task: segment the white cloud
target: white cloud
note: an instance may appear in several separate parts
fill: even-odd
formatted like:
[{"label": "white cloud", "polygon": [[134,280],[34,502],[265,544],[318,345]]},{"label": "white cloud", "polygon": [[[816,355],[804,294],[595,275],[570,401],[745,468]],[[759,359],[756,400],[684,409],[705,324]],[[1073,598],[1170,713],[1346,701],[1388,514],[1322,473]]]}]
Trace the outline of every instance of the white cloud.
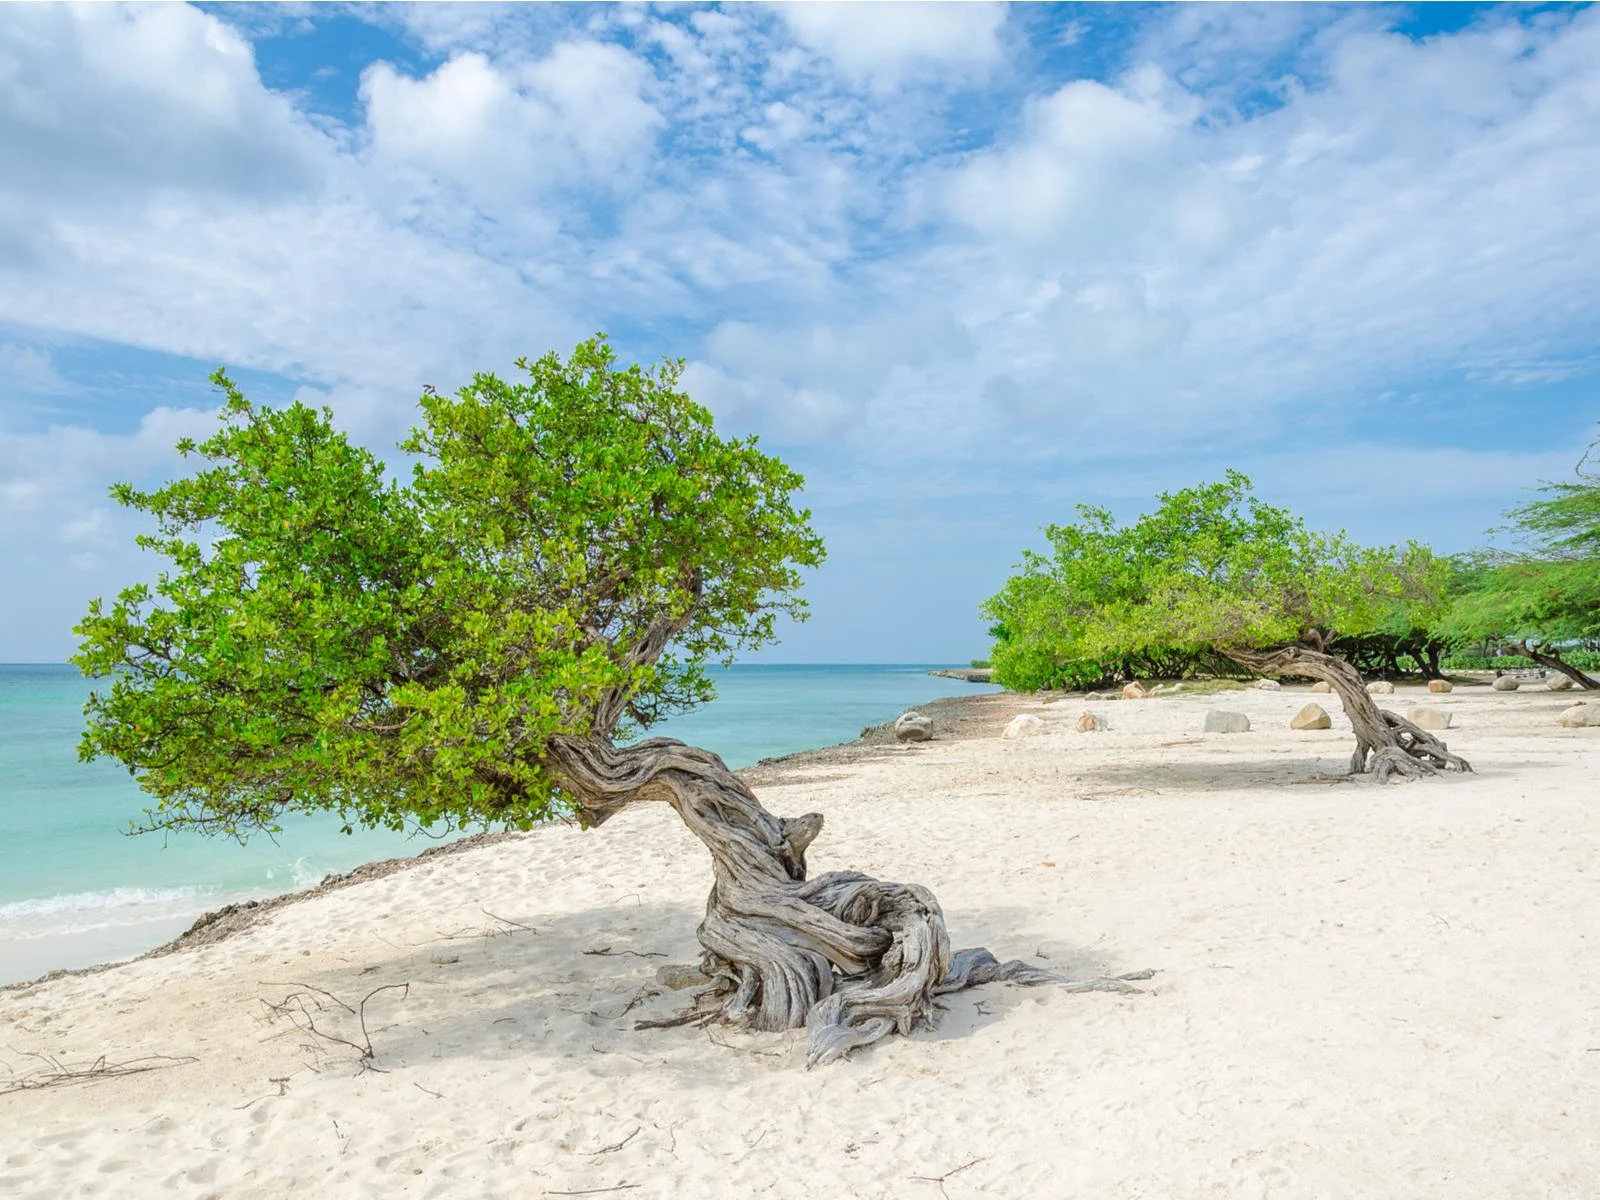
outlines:
[{"label": "white cloud", "polygon": [[[1017,376],[1012,363],[1034,351],[1032,378],[1058,376],[1179,438],[1202,428],[1271,436],[1290,412],[1284,399],[1316,397],[1356,406],[1401,378],[1440,373],[1527,381],[1574,373],[1592,358],[1592,312],[1600,302],[1600,194],[1588,184],[1588,163],[1600,160],[1600,23],[1587,13],[1542,29],[1492,27],[1422,43],[1358,30],[1325,47],[1326,85],[1292,92],[1275,111],[1218,122],[1205,104],[1155,68],[1132,71],[1115,85],[1076,81],[1031,104],[1019,138],[932,178],[974,244],[1002,252],[1004,267],[975,284],[992,319],[978,328],[981,342],[1003,350],[996,378]],[[1053,324],[1039,298],[1062,272],[1139,299],[1065,306],[1069,335],[1044,352]]]},{"label": "white cloud", "polygon": [[67,383],[56,370],[50,354],[40,347],[10,342],[0,342],[0,411],[8,400],[21,395],[41,393],[59,393],[68,389]]},{"label": "white cloud", "polygon": [[109,596],[133,582],[152,578],[158,565],[154,557],[135,548],[133,535],[150,530],[146,522],[106,503],[107,488],[118,480],[149,487],[186,469],[174,446],[179,437],[208,435],[217,424],[211,411],[160,408],[147,413],[130,434],[110,434],[79,426],[58,425],[33,434],[0,429],[0,527],[0,591],[3,619],[1,660],[10,661],[60,661],[71,649],[70,626],[84,614],[90,596]]},{"label": "white cloud", "polygon": [[[979,555],[1005,528],[1025,532],[1081,497],[1139,495],[1240,462],[1272,476],[1273,447],[1380,441],[1403,403],[1405,452],[1316,459],[1315,471],[1369,482],[1327,491],[1351,512],[1412,461],[1451,481],[1446,503],[1400,489],[1431,529],[1482,528],[1536,464],[1524,457],[1412,458],[1410,442],[1464,440],[1439,397],[1454,387],[1502,397],[1575,395],[1597,369],[1593,316],[1600,303],[1600,201],[1589,177],[1600,156],[1600,17],[1592,10],[1487,15],[1475,29],[1419,42],[1382,32],[1390,11],[1176,6],[1141,15],[1135,53],[1096,78],[1027,79],[1007,38],[1070,37],[988,6],[812,6],[776,9],[398,7],[354,10],[411,40],[419,54],[368,63],[348,121],[306,115],[299,94],[266,86],[248,40],[320,20],[320,13],[0,6],[0,401],[12,415],[66,398],[74,363],[93,339],[287,375],[282,392],[333,405],[341,426],[388,453],[423,382],[444,388],[607,327],[629,351],[691,357],[686,382],[730,434],[756,430],[803,464],[838,546],[831,571],[888,588],[886,547],[911,542]],[[172,471],[170,415],[129,436],[63,426],[0,443],[0,509],[26,516],[1,544],[13,579],[67,570],[60,537],[71,528],[102,582],[130,567],[119,513],[92,527],[110,478]],[[318,68],[316,30],[294,34],[307,78]],[[105,403],[96,420],[126,430],[140,415]],[[73,356],[53,362],[43,348],[76,340]]]},{"label": "white cloud", "polygon": [[476,52],[457,54],[425,78],[413,79],[384,62],[363,71],[361,89],[373,148],[380,160],[398,161],[450,180],[470,193],[486,196],[499,204],[532,201],[549,189],[575,182],[614,184],[641,173],[650,158],[652,136],[662,123],[659,115],[639,94],[648,73],[640,62],[620,46],[584,41],[559,44],[545,58],[501,65]]},{"label": "white cloud", "polygon": [[131,193],[156,187],[265,198],[316,188],[326,142],[286,99],[261,89],[250,44],[228,25],[184,4],[129,7],[109,5],[17,5],[0,8],[0,146],[6,163],[0,190],[29,206],[115,208]]},{"label": "white cloud", "polygon": [[1001,50],[999,34],[1005,18],[1004,5],[988,3],[786,3],[775,6],[799,43],[828,60],[849,82],[889,88],[908,78],[958,75],[985,68],[997,62]]}]

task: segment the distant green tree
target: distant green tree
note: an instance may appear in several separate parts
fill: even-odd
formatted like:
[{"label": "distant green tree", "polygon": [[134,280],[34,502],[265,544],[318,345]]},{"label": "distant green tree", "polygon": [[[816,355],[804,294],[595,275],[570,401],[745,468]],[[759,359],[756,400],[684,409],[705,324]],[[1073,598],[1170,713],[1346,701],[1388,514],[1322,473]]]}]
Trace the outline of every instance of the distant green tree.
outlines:
[{"label": "distant green tree", "polygon": [[803,616],[798,569],[821,563],[824,547],[793,498],[801,477],[749,440],[718,437],[709,413],[678,389],[682,363],[620,369],[605,340],[592,339],[570,356],[519,362],[524,383],[479,374],[455,395],[424,394],[420,422],[403,447],[417,458],[408,483],[386,482],[381,464],[334,429],[326,409],[256,407],[219,371],[222,427],[211,439],[179,443],[202,469],[149,492],[116,485],[115,499],[154,518],[156,531],[137,540],[170,562],[153,587],[137,585],[88,610],[75,663],[111,686],[90,696],[81,755],[118,758],[156,800],[146,825],[236,835],[275,828],[284,812],[332,810],[349,826],[527,826],[561,813],[594,827],[635,801],[665,801],[712,852],[715,884],[699,931],[708,986],[683,1020],[734,1020],[772,1031],[808,1024],[814,1061],[931,1019],[937,993],[995,977],[1042,983],[1055,977],[975,950],[952,954],[939,906],[927,890],[840,871],[808,879],[804,852],[823,826],[820,814],[775,818],[715,754],[665,738],[628,742],[662,716],[712,696],[703,661],[771,641],[777,615]]},{"label": "distant green tree", "polygon": [[1353,772],[1428,774],[1438,767],[1467,769],[1441,742],[1398,715],[1377,709],[1357,672],[1329,649],[1341,634],[1428,622],[1441,602],[1446,566],[1422,545],[1367,549],[1342,536],[1313,533],[1288,512],[1255,499],[1248,478],[1231,470],[1224,481],[1162,494],[1155,510],[1124,526],[1103,509],[1081,506],[1079,522],[1047,529],[1052,556],[1033,555],[984,610],[1006,628],[992,653],[998,670],[1002,661],[1023,662],[1028,654],[1055,664],[1104,664],[1147,655],[1219,656],[1255,673],[1319,678],[1333,686],[1355,728],[1358,743],[1350,764]]},{"label": "distant green tree", "polygon": [[1563,673],[1585,689],[1600,689],[1600,682],[1569,659],[1574,648],[1593,648],[1600,640],[1600,472],[1587,464],[1600,447],[1598,439],[1579,461],[1574,482],[1548,483],[1540,489],[1544,497],[1509,510],[1510,529],[1523,545],[1512,551],[1481,550],[1460,559],[1457,593],[1444,626],[1460,642],[1498,641],[1527,659]]}]

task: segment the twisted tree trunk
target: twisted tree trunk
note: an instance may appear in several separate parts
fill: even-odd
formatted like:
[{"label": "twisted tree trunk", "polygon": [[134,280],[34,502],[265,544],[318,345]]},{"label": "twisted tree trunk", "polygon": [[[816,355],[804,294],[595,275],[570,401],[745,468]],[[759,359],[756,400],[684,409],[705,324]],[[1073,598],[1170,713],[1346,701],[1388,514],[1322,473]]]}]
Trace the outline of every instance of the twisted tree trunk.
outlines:
[{"label": "twisted tree trunk", "polygon": [[1378,782],[1386,782],[1393,774],[1411,778],[1436,774],[1438,769],[1471,771],[1467,761],[1449,752],[1447,745],[1405,718],[1377,707],[1357,671],[1342,659],[1312,647],[1297,644],[1266,651],[1230,648],[1223,652],[1242,665],[1261,674],[1304,676],[1327,682],[1338,695],[1358,739],[1349,767],[1353,775],[1371,771]]},{"label": "twisted tree trunk", "polygon": [[1526,641],[1511,642],[1511,647],[1517,654],[1528,658],[1544,667],[1558,671],[1573,681],[1578,687],[1588,690],[1600,690],[1600,681],[1595,680],[1578,668],[1567,663],[1557,654],[1530,647]]},{"label": "twisted tree trunk", "polygon": [[1001,964],[983,948],[952,952],[941,909],[931,892],[919,885],[884,883],[853,871],[832,872],[808,880],[804,855],[824,824],[817,812],[791,818],[775,818],[715,754],[669,739],[654,738],[623,749],[595,737],[553,739],[545,762],[560,786],[576,800],[583,825],[597,825],[635,801],[667,802],[712,854],[714,881],[699,934],[702,972],[712,981],[685,1013],[665,1021],[641,1023],[640,1027],[728,1021],[771,1032],[806,1026],[809,1034],[808,1065],[829,1062],[889,1034],[932,1023],[938,995],[998,979],[1026,985],[1054,984],[1073,991],[1132,992],[1131,980],[1150,978],[1151,972],[1074,982],[1016,960]]}]

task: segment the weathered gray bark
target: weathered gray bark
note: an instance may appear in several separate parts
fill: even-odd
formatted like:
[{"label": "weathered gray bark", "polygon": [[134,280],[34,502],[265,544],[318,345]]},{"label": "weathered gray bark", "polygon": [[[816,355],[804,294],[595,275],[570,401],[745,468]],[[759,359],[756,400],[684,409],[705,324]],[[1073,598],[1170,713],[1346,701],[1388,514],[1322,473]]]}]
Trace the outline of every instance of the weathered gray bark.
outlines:
[{"label": "weathered gray bark", "polygon": [[669,804],[712,854],[714,881],[699,934],[702,972],[713,981],[686,1013],[653,1026],[730,1020],[759,1030],[809,1029],[809,1064],[829,1062],[889,1034],[932,1023],[938,995],[976,984],[1004,980],[1025,985],[1054,984],[1076,991],[1132,992],[1131,980],[1150,977],[1149,973],[1074,982],[1017,961],[1002,964],[981,948],[952,952],[942,912],[932,893],[919,885],[884,883],[853,871],[832,872],[808,880],[804,855],[824,824],[817,812],[793,818],[775,818],[715,754],[668,739],[652,739],[621,749],[603,739],[556,738],[547,749],[546,766],[577,803],[583,824],[598,825],[634,801],[659,801]]},{"label": "weathered gray bark", "polygon": [[1595,680],[1581,670],[1567,663],[1558,655],[1531,647],[1524,641],[1510,643],[1517,654],[1528,658],[1544,667],[1558,671],[1572,680],[1578,687],[1588,690],[1600,690],[1600,681]]},{"label": "weathered gray bark", "polygon": [[1311,647],[1296,644],[1267,651],[1231,648],[1224,651],[1230,658],[1259,674],[1303,676],[1327,682],[1338,696],[1356,734],[1357,744],[1349,765],[1352,775],[1371,771],[1378,782],[1387,781],[1391,776],[1416,777],[1435,774],[1439,768],[1466,772],[1472,770],[1467,761],[1449,752],[1447,745],[1400,715],[1377,708],[1357,671],[1342,659]]}]

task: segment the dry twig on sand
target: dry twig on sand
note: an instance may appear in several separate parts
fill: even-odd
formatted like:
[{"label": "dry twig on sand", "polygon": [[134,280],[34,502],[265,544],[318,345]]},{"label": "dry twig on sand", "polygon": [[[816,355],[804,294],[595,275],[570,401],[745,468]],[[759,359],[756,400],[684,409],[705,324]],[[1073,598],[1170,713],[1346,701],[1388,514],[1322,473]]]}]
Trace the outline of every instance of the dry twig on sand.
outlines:
[{"label": "dry twig on sand", "polygon": [[985,1160],[985,1157],[979,1157],[971,1160],[938,1176],[925,1176],[917,1175],[908,1177],[910,1180],[935,1183],[942,1195],[948,1200],[948,1194],[945,1189],[944,1182],[959,1173]]},{"label": "dry twig on sand", "polygon": [[28,1057],[39,1059],[44,1065],[18,1075],[9,1081],[0,1084],[0,1095],[91,1082],[100,1079],[131,1075],[169,1067],[197,1062],[194,1056],[150,1055],[113,1064],[103,1054],[87,1067],[68,1067],[53,1056],[31,1052],[22,1052]]},{"label": "dry twig on sand", "polygon": [[[286,1017],[294,1028],[317,1040],[312,1046],[319,1049],[324,1045],[342,1045],[357,1052],[362,1069],[381,1071],[375,1064],[375,1055],[365,1017],[366,1006],[371,999],[385,991],[401,990],[403,996],[409,995],[409,982],[381,985],[368,993],[353,1007],[325,989],[302,983],[292,982],[280,984],[269,983],[262,985],[297,988],[276,1002],[261,999],[269,1023]],[[315,1016],[327,1010],[322,998],[356,1019],[360,1038],[359,1042],[318,1027]]]}]

